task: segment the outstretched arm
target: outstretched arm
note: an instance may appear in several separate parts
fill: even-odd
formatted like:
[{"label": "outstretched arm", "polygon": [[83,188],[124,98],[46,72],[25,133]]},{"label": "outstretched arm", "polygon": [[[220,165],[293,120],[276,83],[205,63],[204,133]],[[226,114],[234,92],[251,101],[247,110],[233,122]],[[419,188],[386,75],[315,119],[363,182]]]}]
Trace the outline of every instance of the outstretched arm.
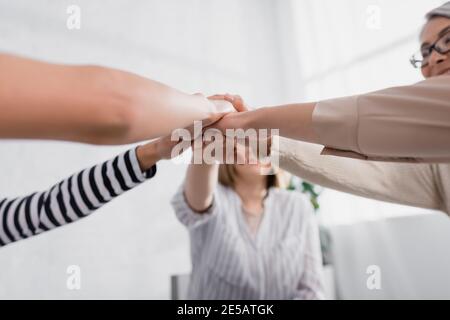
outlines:
[{"label": "outstretched arm", "polygon": [[373,199],[406,205],[438,210],[446,211],[439,188],[436,182],[439,174],[439,166],[428,164],[397,163],[366,161],[341,157],[327,156],[321,156],[321,146],[297,141],[289,139],[276,137],[272,144],[271,155],[273,162],[279,163],[281,168],[310,182],[340,191]]},{"label": "outstretched arm", "polygon": [[439,76],[408,86],[390,88],[366,94],[323,101],[316,103],[302,103],[290,105],[263,108],[245,113],[231,114],[224,117],[216,126],[223,131],[229,128],[279,129],[279,134],[285,137],[323,145],[326,149],[324,154],[338,155],[368,160],[383,160],[407,162],[450,162],[450,91],[450,76]]},{"label": "outstretched arm", "polygon": [[119,70],[95,66],[73,66],[52,64],[0,53],[0,138],[47,139],[76,141],[97,144],[125,144],[154,138],[168,134],[175,128],[182,128],[192,124],[196,120],[207,119],[224,110],[218,110],[216,105],[201,95],[189,95],[152,80]]}]

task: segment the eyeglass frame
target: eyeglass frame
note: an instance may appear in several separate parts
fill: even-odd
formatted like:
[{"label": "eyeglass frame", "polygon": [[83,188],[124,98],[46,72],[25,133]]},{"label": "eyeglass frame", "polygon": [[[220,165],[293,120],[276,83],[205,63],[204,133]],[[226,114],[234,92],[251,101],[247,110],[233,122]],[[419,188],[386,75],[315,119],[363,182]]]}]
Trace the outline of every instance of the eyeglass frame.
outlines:
[{"label": "eyeglass frame", "polygon": [[[433,51],[433,50],[437,52],[442,55],[450,52],[450,48],[446,51],[440,51],[440,49],[437,45],[437,43],[450,34],[450,30],[449,30],[446,32],[430,46],[427,50],[429,54],[430,57]],[[413,54],[410,59],[410,63],[414,66],[413,67],[417,69],[426,67],[430,63],[422,64],[419,68],[416,64],[416,63],[421,62],[423,62],[423,58],[422,60],[416,60],[415,57],[416,54]],[[419,52],[421,51],[420,49]]]}]

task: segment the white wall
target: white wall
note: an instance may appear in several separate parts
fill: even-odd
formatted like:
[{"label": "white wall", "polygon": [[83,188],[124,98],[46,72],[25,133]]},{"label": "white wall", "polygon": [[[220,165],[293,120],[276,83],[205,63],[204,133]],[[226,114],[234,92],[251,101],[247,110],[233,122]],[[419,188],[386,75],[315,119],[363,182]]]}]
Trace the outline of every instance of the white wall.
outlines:
[{"label": "white wall", "polygon": [[422,215],[391,218],[384,220],[337,226],[331,228],[331,232],[333,247],[334,272],[338,290],[337,295],[341,299],[450,299],[450,279],[448,272],[450,265],[450,249],[448,245],[450,238],[450,221],[447,215],[441,214]]},{"label": "white wall", "polygon": [[[0,0],[0,50],[46,60],[67,63],[94,63],[120,68],[153,78],[188,92],[237,92],[245,96],[251,104],[269,104],[281,101],[283,87],[280,74],[280,56],[276,35],[274,2],[269,0],[208,0],[96,1],[90,0],[53,1],[47,0]],[[156,178],[117,199],[86,219],[40,236],[5,247],[0,250],[0,298],[169,298],[169,274],[185,273],[190,271],[187,233],[176,220],[169,205],[169,199],[183,178],[185,166],[162,163]],[[95,147],[77,144],[52,142],[2,141],[0,145],[0,196],[12,197],[43,189],[72,173],[110,157],[127,147]],[[81,291],[69,291],[66,287],[66,267],[73,264],[81,266],[82,286]],[[81,7],[81,30],[67,30],[66,25],[66,9],[72,3]]]}]

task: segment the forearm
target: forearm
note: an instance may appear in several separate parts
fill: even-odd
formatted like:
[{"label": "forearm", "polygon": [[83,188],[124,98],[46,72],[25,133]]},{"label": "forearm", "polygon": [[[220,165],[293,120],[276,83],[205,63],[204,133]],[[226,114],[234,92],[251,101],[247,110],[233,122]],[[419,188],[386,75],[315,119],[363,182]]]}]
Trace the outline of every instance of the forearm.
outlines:
[{"label": "forearm", "polygon": [[187,126],[195,120],[204,119],[212,113],[213,107],[206,98],[185,94],[157,82],[125,72],[107,68],[91,66],[68,66],[52,64],[6,55],[0,55],[0,106],[2,111],[0,119],[0,138],[27,138],[67,140],[99,144],[118,144],[129,143],[165,135],[175,128]]},{"label": "forearm", "polygon": [[251,111],[246,114],[242,114],[243,124],[244,129],[278,129],[280,137],[281,136],[313,143],[318,143],[318,141],[313,128],[312,117],[315,105],[315,103],[306,103],[302,104],[295,104],[261,108]]},{"label": "forearm", "polygon": [[157,149],[157,145],[158,141],[154,141],[154,142],[139,146],[136,149],[136,154],[137,160],[142,171],[146,171],[152,168],[156,163],[162,159],[162,156],[158,153]]},{"label": "forearm", "polygon": [[208,209],[212,205],[214,191],[218,182],[218,173],[219,165],[215,164],[211,165],[207,164],[191,164],[188,168],[184,188],[184,193],[188,204],[195,212],[201,213]]},{"label": "forearm", "polygon": [[7,55],[0,55],[0,67],[2,71],[0,75],[0,97],[1,117],[0,134],[1,138],[47,139],[70,140],[98,143],[112,136],[118,138],[126,132],[126,115],[124,106],[126,102],[126,95],[114,94],[114,90],[104,81],[106,77],[102,75],[104,69],[92,67],[74,67],[45,63],[23,58]]},{"label": "forearm", "polygon": [[126,141],[140,141],[162,136],[170,135],[174,129],[183,128],[190,126],[196,121],[205,119],[210,117],[217,112],[215,105],[206,98],[200,95],[192,95],[181,92],[158,82],[134,75],[118,71],[123,79],[121,80],[122,84],[130,94],[130,103],[129,107],[131,111],[128,114],[129,118],[127,120],[128,128],[126,136],[124,137]]}]

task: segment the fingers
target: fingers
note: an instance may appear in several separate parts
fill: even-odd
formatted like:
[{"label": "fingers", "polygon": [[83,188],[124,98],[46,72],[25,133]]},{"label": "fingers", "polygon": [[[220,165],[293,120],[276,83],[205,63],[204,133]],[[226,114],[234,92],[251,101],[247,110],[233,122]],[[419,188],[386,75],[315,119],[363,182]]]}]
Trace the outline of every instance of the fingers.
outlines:
[{"label": "fingers", "polygon": [[208,97],[208,99],[213,100],[223,100],[227,101],[231,103],[235,109],[235,110],[239,112],[248,111],[249,109],[245,103],[241,96],[237,95],[225,94],[218,94]]},{"label": "fingers", "polygon": [[210,96],[209,95],[208,99],[213,100],[225,100],[225,98],[226,96],[221,94],[218,94]]},{"label": "fingers", "polygon": [[238,112],[248,111],[248,107],[245,105],[244,101],[241,96],[237,95],[231,96],[233,95],[226,95],[225,100],[228,101],[233,104],[233,105]]}]

